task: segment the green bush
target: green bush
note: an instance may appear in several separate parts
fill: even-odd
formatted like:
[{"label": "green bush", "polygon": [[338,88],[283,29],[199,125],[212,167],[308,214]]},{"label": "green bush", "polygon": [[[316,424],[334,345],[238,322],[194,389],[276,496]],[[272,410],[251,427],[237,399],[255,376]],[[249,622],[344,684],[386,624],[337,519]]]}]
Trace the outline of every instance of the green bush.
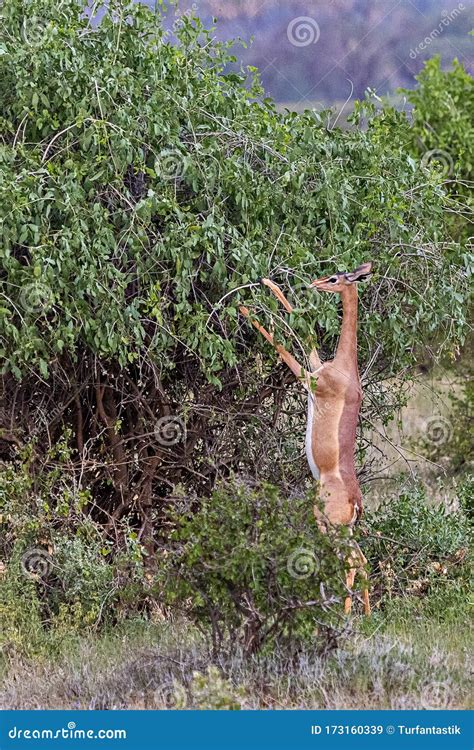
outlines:
[{"label": "green bush", "polygon": [[[446,190],[440,173],[429,177],[405,148],[411,125],[402,114],[396,123],[375,112],[367,129],[327,128],[324,113],[280,113],[265,95],[254,71],[229,72],[230,53],[198,19],[185,14],[168,36],[164,2],[151,9],[142,3],[113,0],[100,9],[102,20],[91,27],[85,0],[4,0],[1,7],[0,46],[0,229],[0,356],[5,409],[0,409],[0,455],[25,443],[42,424],[53,443],[66,423],[71,429],[77,460],[70,465],[77,483],[89,487],[97,520],[131,516],[150,555],[160,524],[161,505],[178,481],[199,495],[209,495],[217,478],[231,470],[255,476],[255,454],[264,453],[258,475],[270,481],[294,483],[294,434],[303,428],[302,410],[292,409],[293,424],[279,444],[280,462],[261,449],[274,435],[287,379],[276,366],[277,355],[237,311],[245,302],[290,345],[318,343],[324,358],[332,355],[340,329],[340,309],[331,295],[316,295],[307,282],[322,274],[373,259],[375,275],[361,296],[359,358],[372,365],[366,408],[370,417],[393,415],[398,399],[388,399],[379,381],[400,373],[409,378],[418,347],[436,331],[440,349],[454,350],[464,337],[467,287],[460,245],[445,234]],[[269,274],[284,285],[296,310],[285,327],[277,302],[258,281]],[[170,441],[165,427],[173,418],[178,439]],[[37,440],[38,454],[48,442]]]},{"label": "green bush", "polygon": [[451,187],[457,195],[465,197],[472,209],[472,193],[468,184],[474,177],[474,79],[458,60],[454,60],[450,70],[442,70],[441,57],[437,56],[426,62],[424,68],[417,77],[418,85],[414,90],[401,89],[413,107],[412,114],[412,141],[410,145],[414,153],[434,166],[438,163],[438,167],[446,179],[451,180]]},{"label": "green bush", "polygon": [[463,479],[459,484],[457,491],[458,498],[462,509],[471,524],[474,523],[474,477],[471,473]]},{"label": "green bush", "polygon": [[298,643],[299,639],[316,638],[315,632],[318,627],[326,648],[328,644],[328,633],[342,620],[345,564],[350,544],[346,530],[325,535],[318,530],[312,511],[312,501],[306,497],[284,498],[274,486],[251,487],[243,483],[231,482],[221,486],[192,513],[170,513],[176,527],[171,536],[171,542],[165,542],[159,554],[158,593],[169,605],[182,609],[197,623],[212,631],[213,647],[215,651],[232,643],[240,643],[248,654],[276,642]]},{"label": "green bush", "polygon": [[[258,279],[275,267],[282,266],[304,283],[337,263],[347,268],[366,258],[375,260],[381,289],[376,310],[360,310],[368,339],[381,342],[388,361],[395,347],[398,359],[409,360],[410,345],[426,330],[442,327],[451,336],[456,334],[451,323],[463,321],[463,300],[451,295],[455,274],[444,273],[445,255],[437,250],[445,205],[440,180],[427,180],[381,119],[381,131],[326,129],[323,118],[313,112],[278,114],[253,75],[225,72],[230,58],[225,45],[219,45],[197,18],[182,16],[173,45],[165,34],[161,3],[155,12],[139,3],[112,1],[92,34],[82,0],[6,0],[2,5],[0,72],[2,146],[0,150],[0,216],[3,238],[1,252],[2,326],[5,369],[21,377],[31,365],[46,378],[57,357],[84,347],[125,367],[145,356],[166,372],[176,368],[181,341],[213,384],[219,385],[222,369],[238,362],[238,315],[239,293],[220,306],[222,295]],[[319,324],[332,345],[338,329],[338,315],[333,301],[323,296],[317,303]],[[303,339],[314,334],[314,294],[305,291],[295,325]],[[407,287],[415,272],[430,286],[431,294],[410,295]],[[430,249],[425,265],[408,248],[416,235],[417,247]],[[461,260],[453,244],[450,263]],[[416,326],[406,327],[407,315],[416,318]],[[398,283],[384,279],[387,267]]]},{"label": "green bush", "polygon": [[364,527],[366,535],[364,550],[371,568],[371,584],[375,600],[383,600],[401,596],[421,596],[451,587],[453,591],[460,588],[466,589],[468,585],[472,555],[472,540],[469,521],[464,510],[464,500],[458,510],[447,510],[444,504],[436,504],[428,502],[425,488],[420,487],[410,490],[404,490],[396,497],[388,500],[375,510],[367,510],[365,518]]},{"label": "green bush", "polygon": [[243,688],[235,686],[230,680],[225,678],[217,667],[209,666],[206,673],[194,672],[190,690],[192,697],[193,705],[197,708],[201,709],[224,710],[240,710],[245,702],[246,694]]},{"label": "green bush", "polygon": [[70,456],[64,441],[60,441],[48,457],[57,461],[56,470],[36,472],[34,478],[30,466],[35,454],[22,455],[22,461],[5,466],[0,473],[0,647],[9,646],[28,653],[53,644],[56,637],[83,633],[85,629],[115,622],[119,618],[137,611],[146,595],[146,586],[143,574],[142,551],[133,534],[121,527],[122,545],[114,547],[101,525],[94,523],[85,509],[89,496],[87,492],[77,490],[69,481],[65,466]]},{"label": "green bush", "polygon": [[424,171],[441,176],[449,193],[447,219],[447,227],[451,236],[458,238],[465,248],[465,270],[472,270],[472,248],[469,240],[472,225],[473,201],[471,184],[474,177],[474,79],[458,60],[454,59],[450,70],[443,70],[439,55],[426,62],[421,72],[416,78],[418,84],[415,89],[400,89],[412,107],[407,119],[402,115],[408,126],[401,128],[392,106],[385,106],[385,116],[395,123],[394,138],[404,137],[405,146],[414,158],[420,162]]}]

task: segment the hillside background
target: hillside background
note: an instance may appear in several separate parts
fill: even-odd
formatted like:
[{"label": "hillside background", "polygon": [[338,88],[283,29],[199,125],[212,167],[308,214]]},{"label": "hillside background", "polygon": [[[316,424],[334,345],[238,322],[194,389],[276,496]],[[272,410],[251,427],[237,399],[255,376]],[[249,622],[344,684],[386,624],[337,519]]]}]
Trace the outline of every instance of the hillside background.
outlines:
[{"label": "hillside background", "polygon": [[[467,34],[474,26],[474,0],[438,0],[249,0],[200,0],[196,2],[180,0],[178,7],[182,13],[192,8],[208,23],[216,18],[216,36],[223,40],[235,37],[253,41],[247,49],[239,47],[235,53],[244,63],[258,67],[267,93],[281,103],[292,105],[294,109],[322,106],[350,98],[362,98],[367,87],[375,89],[380,96],[391,93],[401,86],[412,86],[425,60],[439,53],[446,67],[456,56],[472,74],[473,68],[471,40]],[[297,37],[301,47],[291,43],[287,34],[289,24],[302,17],[307,19],[306,32],[300,28],[300,34],[309,33],[312,37]],[[296,34],[299,26],[293,25]]]}]

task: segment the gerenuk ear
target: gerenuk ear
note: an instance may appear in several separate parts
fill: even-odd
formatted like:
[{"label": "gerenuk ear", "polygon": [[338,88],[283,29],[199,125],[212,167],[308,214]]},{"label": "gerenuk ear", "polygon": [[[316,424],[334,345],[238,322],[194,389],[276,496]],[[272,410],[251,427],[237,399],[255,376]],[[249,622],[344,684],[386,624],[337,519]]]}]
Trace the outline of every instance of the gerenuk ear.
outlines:
[{"label": "gerenuk ear", "polygon": [[354,272],[345,274],[345,277],[348,282],[355,282],[364,281],[370,278],[372,269],[372,262],[368,262],[363,264],[357,268]]}]

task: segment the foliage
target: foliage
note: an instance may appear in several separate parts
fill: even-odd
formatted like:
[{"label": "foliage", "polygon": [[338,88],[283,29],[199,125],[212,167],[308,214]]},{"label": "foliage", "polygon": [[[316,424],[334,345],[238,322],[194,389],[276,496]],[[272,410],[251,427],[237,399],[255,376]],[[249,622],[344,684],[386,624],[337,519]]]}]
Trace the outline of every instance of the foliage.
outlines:
[{"label": "foliage", "polygon": [[473,207],[472,188],[474,177],[474,79],[457,60],[453,61],[452,70],[442,70],[440,57],[435,57],[426,63],[424,68],[417,77],[418,85],[414,90],[402,89],[412,107],[411,149],[414,154],[432,167],[437,167],[448,181],[447,185],[453,195],[453,202],[450,208],[456,215],[450,225],[456,234],[466,241],[471,233]]},{"label": "foliage", "polygon": [[209,666],[206,673],[194,672],[191,688],[193,703],[197,708],[216,710],[240,710],[245,700],[245,692],[242,688],[236,687],[227,679],[223,677],[219,669],[214,666]]},{"label": "foliage", "polygon": [[[2,5],[0,72],[0,218],[3,241],[0,251],[0,357],[3,374],[0,416],[0,455],[9,459],[35,435],[38,460],[68,425],[71,431],[70,481],[90,489],[88,509],[96,521],[128,517],[143,530],[143,545],[152,553],[154,531],[161,524],[161,503],[180,482],[189,493],[209,494],[216,482],[233,470],[292,485],[304,463],[295,459],[295,434],[302,434],[302,409],[287,387],[290,379],[264,341],[237,314],[239,302],[251,305],[263,320],[276,322],[278,338],[296,348],[317,341],[324,357],[332,355],[339,330],[340,312],[335,298],[310,292],[306,282],[336,267],[349,268],[368,258],[375,260],[376,281],[362,294],[360,360],[373,363],[366,404],[371,416],[388,406],[379,380],[410,369],[416,348],[436,330],[440,349],[454,350],[464,335],[466,287],[460,247],[444,234],[445,195],[440,174],[427,178],[385,116],[374,114],[371,128],[348,131],[326,127],[324,117],[312,112],[278,114],[251,72],[229,72],[230,54],[196,18],[185,15],[167,32],[161,3],[154,12],[140,3],[109,2],[100,23],[92,24],[81,0],[6,0]],[[284,285],[295,306],[290,331],[258,280],[268,274]],[[162,419],[173,421],[177,439],[161,432]],[[277,439],[285,424],[289,438]]]},{"label": "foliage", "polygon": [[452,435],[445,448],[444,451],[450,458],[451,464],[454,471],[463,471],[467,472],[472,471],[474,464],[474,380],[470,379],[466,379],[461,394],[457,397],[454,393],[451,398],[453,408],[452,415]]},{"label": "foliage", "polygon": [[[464,504],[457,510],[447,510],[444,504],[435,504],[427,502],[426,491],[420,486],[409,491],[404,489],[396,498],[392,498],[373,511],[367,511],[365,521],[367,538],[364,550],[371,567],[371,581],[374,587],[375,596],[385,600],[400,596],[405,597],[410,595],[424,597],[427,593],[442,592],[444,597],[448,589],[467,592],[472,562],[472,535],[468,518],[464,511]],[[467,482],[459,491],[461,497],[469,491]]]},{"label": "foliage", "polygon": [[[424,68],[416,78],[418,85],[413,89],[400,89],[411,108],[408,113],[400,112],[388,101],[382,101],[369,92],[365,102],[356,102],[352,121],[359,124],[363,115],[369,116],[368,128],[383,137],[390,131],[390,137],[416,159],[423,172],[436,180],[441,177],[449,196],[446,203],[445,220],[446,225],[445,234],[458,239],[465,249],[459,257],[466,273],[472,273],[472,244],[469,240],[473,212],[472,187],[474,176],[474,135],[473,130],[474,108],[474,80],[461,63],[454,59],[450,70],[442,70],[440,57],[437,56],[425,62]],[[374,116],[379,108],[379,117]]]},{"label": "foliage", "polygon": [[461,63],[455,59],[450,70],[443,70],[440,59],[437,55],[427,62],[417,78],[418,86],[414,89],[401,89],[413,107],[411,115],[413,124],[412,134],[418,141],[418,153],[423,154],[432,150],[440,150],[451,157],[454,173],[464,180],[472,179],[474,172],[474,134],[473,130],[474,100],[474,81]]},{"label": "foliage", "polygon": [[[426,185],[409,157],[384,139],[360,132],[328,131],[315,115],[277,115],[271,102],[251,102],[248,98],[261,93],[257,83],[247,82],[245,75],[225,75],[226,49],[212,42],[197,19],[182,18],[176,47],[165,42],[161,17],[143,6],[114,3],[93,33],[76,0],[55,4],[33,0],[25,18],[23,0],[8,0],[3,7],[5,34],[1,59],[3,116],[2,183],[4,324],[6,367],[20,376],[31,365],[46,375],[63,353],[76,354],[81,345],[123,367],[149,357],[164,372],[174,369],[179,341],[216,386],[223,367],[237,364],[238,324],[234,296],[222,311],[217,304],[224,294],[275,269],[291,271],[310,281],[327,261],[348,267],[366,257],[374,257],[384,284],[389,266],[395,287],[385,310],[372,310],[362,318],[368,336],[382,340],[388,359],[398,337],[397,356],[411,349],[414,337],[445,324],[446,318],[462,320],[462,309],[442,275],[443,257],[435,253],[432,262],[439,272],[429,282],[438,304],[428,304],[427,297],[412,297],[405,284],[419,263],[400,247],[418,234],[417,244],[431,247],[439,239],[444,195],[436,182]],[[337,312],[332,300],[317,301],[319,321],[331,343],[337,330]],[[21,289],[37,285],[50,297],[26,306]],[[303,336],[313,333],[315,305],[296,328]],[[416,332],[403,325],[410,311],[417,320]],[[207,322],[216,305],[220,314]]]},{"label": "foliage", "polygon": [[474,476],[471,474],[466,476],[458,488],[458,496],[461,508],[471,523],[474,523]]},{"label": "foliage", "polygon": [[171,535],[171,543],[164,543],[159,556],[158,591],[168,604],[187,612],[194,621],[212,630],[214,652],[239,642],[248,654],[278,642],[299,643],[301,639],[314,638],[316,625],[320,627],[324,649],[328,647],[335,633],[333,627],[342,611],[344,571],[350,543],[348,538],[334,532],[326,535],[318,531],[308,498],[283,498],[275,487],[268,485],[252,488],[242,483],[230,483],[217,489],[209,500],[204,500],[195,513],[178,513],[173,519],[177,526]]},{"label": "foliage", "polygon": [[0,646],[17,649],[25,654],[39,650],[62,635],[82,632],[88,628],[111,623],[137,609],[144,600],[145,592],[140,547],[135,543],[133,532],[125,537],[121,549],[113,550],[111,541],[83,510],[85,492],[77,492],[68,484],[62,465],[68,456],[63,444],[58,444],[54,455],[64,451],[55,471],[31,472],[31,457],[23,456],[24,462],[8,466],[0,474]]}]

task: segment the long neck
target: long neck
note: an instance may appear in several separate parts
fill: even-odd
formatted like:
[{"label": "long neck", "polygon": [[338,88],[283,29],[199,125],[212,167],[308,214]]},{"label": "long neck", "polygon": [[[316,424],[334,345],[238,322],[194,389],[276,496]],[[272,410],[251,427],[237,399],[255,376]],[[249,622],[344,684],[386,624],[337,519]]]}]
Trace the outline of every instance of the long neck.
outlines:
[{"label": "long neck", "polygon": [[340,337],[336,354],[337,359],[343,360],[357,369],[357,328],[358,306],[358,294],[356,285],[352,285],[345,288],[341,294],[343,309],[343,317]]}]

